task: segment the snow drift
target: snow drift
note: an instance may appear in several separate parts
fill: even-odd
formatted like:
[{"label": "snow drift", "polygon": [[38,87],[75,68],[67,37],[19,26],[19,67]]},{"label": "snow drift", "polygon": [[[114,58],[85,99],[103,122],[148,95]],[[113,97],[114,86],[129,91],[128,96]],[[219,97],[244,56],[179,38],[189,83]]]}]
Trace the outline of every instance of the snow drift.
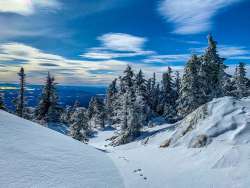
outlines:
[{"label": "snow drift", "polygon": [[68,187],[81,188],[85,187],[94,188],[106,187],[111,188],[123,187],[123,183],[113,163],[106,154],[82,143],[76,141],[71,138],[28,121],[9,114],[3,111],[0,111],[0,181],[1,187],[9,188],[46,187],[64,188]]},{"label": "snow drift", "polygon": [[244,144],[250,142],[250,98],[239,99],[241,100],[231,97],[225,97],[221,98],[215,99],[214,100],[202,106],[189,115],[179,123],[178,122],[176,130],[170,137],[170,139],[166,140],[161,146],[173,146],[184,145],[188,147],[203,147],[209,144],[214,140],[221,141],[234,144]]}]

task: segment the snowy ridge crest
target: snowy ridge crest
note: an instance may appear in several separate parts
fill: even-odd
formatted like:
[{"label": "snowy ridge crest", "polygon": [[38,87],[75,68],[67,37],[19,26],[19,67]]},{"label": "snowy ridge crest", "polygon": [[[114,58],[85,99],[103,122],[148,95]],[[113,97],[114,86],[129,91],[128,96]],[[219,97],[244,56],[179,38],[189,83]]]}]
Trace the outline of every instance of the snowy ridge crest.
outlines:
[{"label": "snowy ridge crest", "polygon": [[163,143],[162,146],[168,146],[173,147],[177,146],[182,145],[189,147],[196,148],[203,147],[209,144],[214,140],[221,141],[233,144],[244,144],[250,142],[250,98],[237,99],[232,97],[224,97],[222,98],[214,99],[214,100],[200,107],[185,118],[181,122],[177,124],[177,127],[175,131],[170,137],[170,138]]}]

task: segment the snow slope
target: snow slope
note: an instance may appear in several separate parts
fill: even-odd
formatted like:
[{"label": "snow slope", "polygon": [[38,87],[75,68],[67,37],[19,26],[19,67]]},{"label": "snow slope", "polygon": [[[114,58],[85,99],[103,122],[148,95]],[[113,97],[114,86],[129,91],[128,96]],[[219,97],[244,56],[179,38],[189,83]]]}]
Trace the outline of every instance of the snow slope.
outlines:
[{"label": "snow slope", "polygon": [[[135,142],[114,148],[108,145],[106,139],[112,135],[112,131],[100,132],[98,136],[90,141],[90,144],[106,150],[108,155],[113,159],[121,174],[126,188],[210,188],[250,188],[250,145],[249,141],[250,137],[249,127],[250,105],[250,99],[243,99],[239,100],[229,97],[224,97],[213,101],[204,107],[200,108],[181,122],[173,125],[164,125],[146,129],[143,136]],[[204,134],[208,136],[208,141],[204,147],[190,147],[190,143],[197,138],[199,134]],[[159,146],[167,140],[165,139],[173,139],[170,147],[160,148]],[[184,136],[180,136],[183,131],[186,132]],[[193,128],[187,129],[191,124]]]},{"label": "snow slope", "polygon": [[0,111],[0,187],[7,188],[26,188],[33,187],[46,188],[48,187],[59,188],[117,188],[124,187],[123,182],[115,166],[106,153],[97,150],[93,148],[54,131],[31,122],[22,119],[2,111]]},{"label": "snow slope", "polygon": [[188,147],[201,147],[210,144],[213,140],[217,140],[221,142],[225,142],[233,144],[239,144],[250,143],[250,99],[246,98],[239,100],[235,98],[231,97],[225,97],[221,98],[215,99],[214,100],[202,106],[198,109],[189,115],[182,121],[177,125],[177,129],[174,133],[169,140],[169,146],[185,145]]}]

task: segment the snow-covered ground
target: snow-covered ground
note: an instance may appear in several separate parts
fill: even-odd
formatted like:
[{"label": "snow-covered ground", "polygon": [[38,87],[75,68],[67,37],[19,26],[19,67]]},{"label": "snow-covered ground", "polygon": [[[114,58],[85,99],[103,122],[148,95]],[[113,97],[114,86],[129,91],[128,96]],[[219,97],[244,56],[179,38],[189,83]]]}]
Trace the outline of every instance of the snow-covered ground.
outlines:
[{"label": "snow-covered ground", "polygon": [[91,138],[89,144],[99,150],[92,148],[56,132],[0,111],[0,179],[1,187],[73,187],[96,187],[101,188],[105,187],[148,188],[242,188],[249,188],[250,180],[250,99],[243,99],[239,100],[229,97],[224,97],[213,101],[201,107],[181,121],[173,125],[165,124],[151,128],[145,128],[143,135],[137,141],[117,147],[110,146],[107,139],[114,135],[114,130],[108,129],[99,132],[95,137]]},{"label": "snow-covered ground", "polygon": [[[106,139],[112,135],[112,131],[108,131],[100,132],[97,137],[91,139],[90,144],[96,147],[106,150],[108,155],[112,158],[119,170],[124,181],[125,187],[130,188],[185,188],[189,187],[196,188],[249,188],[250,182],[250,131],[250,99],[245,99],[239,100],[228,97],[217,99],[202,107],[189,116],[181,122],[174,125],[163,125],[147,129],[142,138],[135,142],[114,148],[108,145]],[[194,148],[190,148],[190,142],[196,140],[198,135],[206,135],[208,140],[204,147]],[[161,145],[172,138],[173,142],[170,147],[160,148]],[[186,128],[192,124],[192,128],[188,129]]]},{"label": "snow-covered ground", "polygon": [[29,188],[33,187],[46,188],[50,187],[57,188],[118,188],[123,187],[123,181],[117,169],[106,153],[99,151],[92,147],[78,142],[67,136],[61,134],[49,129],[14,116],[0,110],[0,188]]}]

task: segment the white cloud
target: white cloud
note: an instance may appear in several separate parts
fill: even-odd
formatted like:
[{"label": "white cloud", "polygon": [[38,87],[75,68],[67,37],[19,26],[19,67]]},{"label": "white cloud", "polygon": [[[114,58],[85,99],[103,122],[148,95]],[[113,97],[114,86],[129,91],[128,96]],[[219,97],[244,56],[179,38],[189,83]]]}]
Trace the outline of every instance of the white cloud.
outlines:
[{"label": "white cloud", "polygon": [[175,23],[175,28],[174,32],[178,34],[194,34],[202,32],[208,32],[212,25],[212,19],[217,13],[221,9],[238,2],[243,0],[162,0],[159,7],[160,14],[169,22]]},{"label": "white cloud", "polygon": [[155,54],[154,53],[153,51],[144,50],[143,48],[147,40],[146,38],[135,36],[129,34],[121,33],[109,33],[101,36],[97,38],[101,43],[101,47],[91,48],[85,53],[80,56],[85,58],[92,59],[110,59],[117,58],[130,57]]},{"label": "white cloud", "polygon": [[120,51],[140,51],[147,40],[146,38],[134,36],[129,34],[121,33],[107,33],[109,34],[105,34],[97,38],[103,43],[103,47],[104,47],[111,50]]},{"label": "white cloud", "polygon": [[[96,61],[72,59],[66,58],[62,56],[44,52],[38,49],[31,46],[20,43],[16,43],[6,43],[0,44],[0,80],[10,82],[16,82],[18,79],[16,74],[21,66],[24,67],[28,77],[28,82],[33,83],[42,83],[46,75],[47,71],[51,71],[53,75],[55,75],[58,82],[66,84],[73,84],[77,85],[82,84],[108,84],[111,80],[120,75],[123,71],[127,64],[133,64],[135,70],[143,69],[146,75],[151,76],[153,72],[160,73],[168,69],[165,67],[159,67],[152,64],[147,65],[138,63],[134,64],[130,62],[110,59],[106,60],[102,60]],[[100,70],[105,72],[95,74],[95,70],[97,72]],[[106,74],[106,72],[111,73],[113,74]],[[179,69],[181,67],[175,67]]]},{"label": "white cloud", "polygon": [[164,63],[181,62],[185,62],[190,58],[190,54],[169,54],[167,55],[155,55],[151,56],[143,61],[146,63]]},{"label": "white cloud", "polygon": [[[244,59],[250,59],[250,50],[245,47],[241,46],[236,46],[222,45],[218,45],[218,52],[220,55],[221,56],[228,59],[239,59],[237,60]],[[193,48],[189,49],[194,53],[198,53],[199,54],[204,52],[206,48],[207,47],[203,47],[201,48]]]},{"label": "white cloud", "polygon": [[3,12],[14,13],[27,16],[32,14],[34,13],[36,8],[56,8],[59,6],[59,2],[56,0],[3,0],[1,1],[0,2],[0,12]]},{"label": "white cloud", "polygon": [[127,57],[142,56],[154,54],[156,52],[150,51],[146,51],[142,50],[133,52],[116,52],[104,49],[90,49],[89,51],[84,54],[83,54],[79,56],[90,59],[110,59],[123,58]]}]

